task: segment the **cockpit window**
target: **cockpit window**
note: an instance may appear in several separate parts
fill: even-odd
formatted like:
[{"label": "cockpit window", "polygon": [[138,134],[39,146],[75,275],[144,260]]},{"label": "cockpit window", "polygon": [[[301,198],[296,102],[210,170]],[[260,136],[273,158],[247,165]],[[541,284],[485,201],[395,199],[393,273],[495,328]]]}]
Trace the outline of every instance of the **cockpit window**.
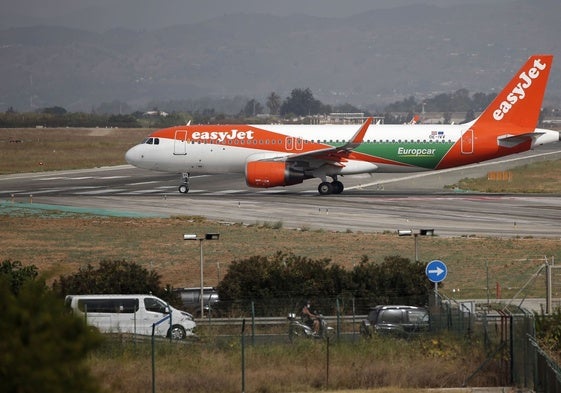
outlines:
[{"label": "cockpit window", "polygon": [[143,143],[148,144],[160,145],[159,144],[159,138],[157,138],[149,137],[144,140]]}]

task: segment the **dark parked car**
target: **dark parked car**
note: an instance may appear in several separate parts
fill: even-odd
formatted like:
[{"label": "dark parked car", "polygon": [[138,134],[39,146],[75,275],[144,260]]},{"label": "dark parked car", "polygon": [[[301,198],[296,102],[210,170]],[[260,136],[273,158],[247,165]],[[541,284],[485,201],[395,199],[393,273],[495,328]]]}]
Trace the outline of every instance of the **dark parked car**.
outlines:
[{"label": "dark parked car", "polygon": [[371,308],[369,313],[366,319],[362,321],[360,330],[363,337],[370,338],[373,334],[392,335],[398,337],[409,337],[410,335],[428,331],[429,329],[429,314],[427,310],[420,307],[397,305],[385,305]]}]

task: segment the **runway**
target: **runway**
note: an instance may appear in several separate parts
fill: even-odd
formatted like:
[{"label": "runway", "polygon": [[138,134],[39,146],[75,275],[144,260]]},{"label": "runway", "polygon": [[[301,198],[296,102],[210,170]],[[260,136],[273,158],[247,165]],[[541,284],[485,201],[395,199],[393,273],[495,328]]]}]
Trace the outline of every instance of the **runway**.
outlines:
[{"label": "runway", "polygon": [[443,188],[463,178],[484,176],[489,171],[498,171],[535,161],[561,159],[561,147],[554,144],[554,148],[542,149],[492,162],[443,171],[408,174],[384,174],[344,177],[345,191],[340,195],[318,196],[316,178],[302,184],[285,188],[257,189],[247,188],[243,176],[223,175],[192,176],[190,193],[184,195],[177,192],[180,176],[136,169],[128,165],[84,170],[48,172],[0,176],[0,209],[4,210],[14,206],[28,206],[41,207],[42,204],[96,210],[97,215],[101,209],[118,214],[167,217],[175,215],[204,216],[221,222],[251,224],[264,223],[308,230],[383,232],[401,229],[433,229],[438,236],[561,237],[561,198],[557,195],[495,195],[468,193]]}]

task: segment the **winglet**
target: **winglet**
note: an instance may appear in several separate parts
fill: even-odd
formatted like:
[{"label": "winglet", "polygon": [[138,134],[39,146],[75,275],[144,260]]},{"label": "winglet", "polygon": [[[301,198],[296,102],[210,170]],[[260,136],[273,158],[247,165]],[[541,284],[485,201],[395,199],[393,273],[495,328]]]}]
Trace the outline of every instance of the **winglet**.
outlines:
[{"label": "winglet", "polygon": [[485,127],[489,127],[499,134],[503,134],[507,129],[510,134],[519,134],[533,131],[538,123],[542,103],[553,61],[553,54],[536,54],[531,56],[494,100],[481,115],[474,125],[481,125]]},{"label": "winglet", "polygon": [[360,128],[348,142],[336,150],[346,150],[348,151],[356,149],[359,145],[363,143],[364,136],[369,127],[373,120],[373,117],[368,117],[365,121]]}]

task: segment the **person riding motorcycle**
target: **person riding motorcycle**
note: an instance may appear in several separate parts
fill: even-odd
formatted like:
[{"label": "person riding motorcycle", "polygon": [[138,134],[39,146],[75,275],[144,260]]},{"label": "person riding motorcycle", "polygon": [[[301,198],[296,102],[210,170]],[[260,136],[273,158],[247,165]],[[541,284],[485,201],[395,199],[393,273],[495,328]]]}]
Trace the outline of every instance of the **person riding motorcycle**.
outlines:
[{"label": "person riding motorcycle", "polygon": [[314,335],[318,335],[319,334],[320,322],[318,316],[311,311],[311,302],[308,300],[304,306],[302,310],[302,319],[304,323],[313,328]]}]

